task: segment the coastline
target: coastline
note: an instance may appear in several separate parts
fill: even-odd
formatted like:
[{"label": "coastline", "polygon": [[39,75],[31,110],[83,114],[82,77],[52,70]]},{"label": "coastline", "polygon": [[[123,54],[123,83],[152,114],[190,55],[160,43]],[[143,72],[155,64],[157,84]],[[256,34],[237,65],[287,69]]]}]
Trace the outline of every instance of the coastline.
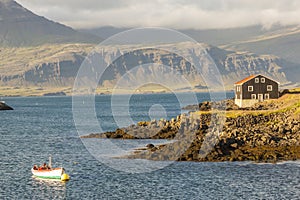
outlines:
[{"label": "coastline", "polygon": [[[99,138],[122,139],[174,139],[180,141],[165,145],[155,146],[137,151],[133,154],[125,156],[125,158],[138,159],[163,160],[208,162],[231,161],[248,161],[270,163],[300,159],[300,95],[298,90],[293,90],[288,94],[286,94],[277,100],[273,100],[262,102],[247,110],[232,109],[224,113],[225,120],[222,126],[213,123],[218,122],[218,119],[222,120],[222,115],[218,115],[216,110],[211,110],[190,112],[190,115],[180,115],[176,119],[166,120],[153,120],[149,122],[139,122],[138,124],[111,132],[91,134],[81,138]],[[211,138],[206,143],[207,138]]]},{"label": "coastline", "polygon": [[[87,94],[89,95],[93,94],[98,95],[110,95],[114,94],[118,95],[137,94],[160,94],[181,93],[191,93],[191,90],[185,89],[174,89],[174,91],[168,90],[165,88],[153,88],[149,87],[135,90],[124,89],[106,88],[99,87],[93,92],[87,89],[82,88],[82,91],[74,92],[72,87],[29,87],[24,87],[0,86],[0,97],[32,97],[47,96],[51,96],[48,94],[53,94],[52,96],[68,96],[83,95]],[[193,89],[192,92],[197,93],[206,93],[209,91],[206,89]],[[224,92],[221,88],[220,90],[210,91],[213,92]],[[226,92],[232,92],[232,89],[227,89]],[[63,93],[65,95],[58,95]]]}]

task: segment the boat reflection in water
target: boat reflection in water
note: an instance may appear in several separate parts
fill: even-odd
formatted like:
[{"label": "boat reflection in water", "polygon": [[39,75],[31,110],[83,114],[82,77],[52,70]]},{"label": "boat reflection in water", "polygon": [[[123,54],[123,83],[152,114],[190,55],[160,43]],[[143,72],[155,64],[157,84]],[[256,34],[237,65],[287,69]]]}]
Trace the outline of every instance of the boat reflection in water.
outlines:
[{"label": "boat reflection in water", "polygon": [[32,176],[32,186],[34,190],[39,191],[33,193],[38,196],[31,197],[34,199],[39,199],[37,198],[46,199],[66,199],[66,190],[67,192],[66,182],[64,182],[58,179],[45,179],[34,176]]}]

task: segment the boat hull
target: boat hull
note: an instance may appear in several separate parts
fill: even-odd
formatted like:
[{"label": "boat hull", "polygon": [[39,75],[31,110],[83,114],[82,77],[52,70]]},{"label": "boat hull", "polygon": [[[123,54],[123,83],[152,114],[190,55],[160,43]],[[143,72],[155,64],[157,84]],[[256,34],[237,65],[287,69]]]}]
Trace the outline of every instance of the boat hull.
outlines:
[{"label": "boat hull", "polygon": [[64,169],[62,168],[58,168],[43,170],[35,170],[32,168],[31,170],[33,175],[39,178],[50,179],[61,179],[62,174],[64,173]]}]

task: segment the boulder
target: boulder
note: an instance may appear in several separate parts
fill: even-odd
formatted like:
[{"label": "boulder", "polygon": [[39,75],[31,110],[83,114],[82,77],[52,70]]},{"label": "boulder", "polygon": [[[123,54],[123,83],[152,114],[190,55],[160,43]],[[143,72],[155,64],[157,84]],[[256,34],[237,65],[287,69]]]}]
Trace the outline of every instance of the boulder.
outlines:
[{"label": "boulder", "polygon": [[0,102],[0,110],[12,110],[14,109],[3,102]]},{"label": "boulder", "polygon": [[150,149],[155,147],[155,145],[154,145],[150,143],[151,144],[147,144],[146,147]]}]

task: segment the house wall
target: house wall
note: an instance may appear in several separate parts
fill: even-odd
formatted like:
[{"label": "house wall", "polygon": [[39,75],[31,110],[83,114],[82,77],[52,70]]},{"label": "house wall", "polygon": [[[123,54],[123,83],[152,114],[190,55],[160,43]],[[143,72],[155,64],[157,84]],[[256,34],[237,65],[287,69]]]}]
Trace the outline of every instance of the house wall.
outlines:
[{"label": "house wall", "polygon": [[[279,98],[279,87],[278,83],[264,76],[260,75],[259,75],[241,84],[233,86],[235,87],[235,104],[239,106],[240,107],[250,107],[254,104],[260,101],[266,100],[267,99],[275,99]],[[272,91],[268,91],[267,89],[268,85],[272,85]],[[253,86],[253,91],[248,91],[248,86]],[[266,79],[265,80],[264,83],[261,82],[262,78]],[[255,99],[251,98],[254,93],[255,95]],[[259,99],[259,94],[263,96]],[[258,78],[258,82],[256,82],[257,77]],[[238,90],[238,87],[240,87],[240,90]],[[267,93],[268,98],[266,96]]]},{"label": "house wall", "polygon": [[[242,86],[240,85],[235,85],[235,99],[241,99],[242,97]],[[240,88],[240,90],[237,89]]]},{"label": "house wall", "polygon": [[259,100],[257,99],[243,99],[245,100],[241,99],[235,99],[235,104],[239,106],[240,108],[244,108],[253,106],[254,104],[259,102]]},{"label": "house wall", "polygon": [[[245,99],[251,99],[251,95],[254,94],[256,94],[256,98],[258,98],[258,94],[263,94],[263,99],[265,99],[265,94],[269,94],[269,98],[271,99],[275,99],[279,97],[278,88],[278,83],[274,81],[263,76],[260,75],[246,82],[242,85],[242,98]],[[268,85],[272,85],[272,91],[267,91],[267,87]],[[253,86],[253,92],[249,92],[248,90],[248,86]],[[255,78],[259,78],[259,83],[255,83]],[[265,83],[261,83],[261,78],[265,78]]]}]

